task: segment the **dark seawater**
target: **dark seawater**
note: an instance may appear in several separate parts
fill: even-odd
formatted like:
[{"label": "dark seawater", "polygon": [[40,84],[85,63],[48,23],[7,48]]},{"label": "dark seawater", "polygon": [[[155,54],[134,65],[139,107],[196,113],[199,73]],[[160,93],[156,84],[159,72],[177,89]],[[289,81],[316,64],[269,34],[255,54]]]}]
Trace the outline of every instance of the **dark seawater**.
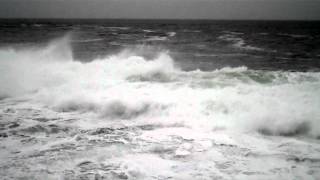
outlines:
[{"label": "dark seawater", "polygon": [[194,69],[209,70],[217,69],[228,66],[232,67],[245,66],[251,69],[266,70],[311,71],[319,71],[320,65],[320,22],[316,21],[214,21],[193,20],[191,21],[183,20],[73,20],[0,20],[0,47],[13,46],[17,48],[21,47],[39,45],[39,43],[46,43],[54,38],[60,37],[68,33],[72,36],[72,46],[74,58],[80,61],[90,61],[97,58],[117,53],[125,49],[131,49],[143,56],[153,56],[155,52],[164,51],[169,51],[171,57],[185,70],[196,70]]}]

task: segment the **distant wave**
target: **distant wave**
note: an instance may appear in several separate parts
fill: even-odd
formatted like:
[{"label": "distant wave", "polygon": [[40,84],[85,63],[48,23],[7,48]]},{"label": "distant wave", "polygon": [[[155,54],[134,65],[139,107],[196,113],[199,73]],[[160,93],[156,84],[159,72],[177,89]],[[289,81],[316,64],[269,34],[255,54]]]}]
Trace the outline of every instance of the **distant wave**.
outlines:
[{"label": "distant wave", "polygon": [[218,39],[225,41],[231,42],[233,43],[232,46],[236,48],[247,50],[258,51],[264,51],[264,49],[262,48],[257,47],[250,45],[247,44],[244,39],[241,38],[237,36],[240,33],[229,32],[228,34],[224,34],[218,37]]},{"label": "distant wave", "polygon": [[261,35],[266,36],[270,34],[266,32],[262,32],[257,34]]},{"label": "distant wave", "polygon": [[168,37],[164,36],[153,36],[149,37],[143,41],[164,41],[168,39]]},{"label": "distant wave", "polygon": [[191,30],[185,29],[187,30],[182,30],[182,32],[191,33],[200,33],[202,31],[200,30]]},{"label": "distant wave", "polygon": [[91,39],[77,40],[73,40],[70,42],[81,43],[94,42],[98,41],[102,41],[105,39],[101,38],[96,38],[98,39]]},{"label": "distant wave", "polygon": [[240,35],[245,34],[241,32],[229,31],[222,31],[223,33],[228,34],[236,35]]},{"label": "distant wave", "polygon": [[156,32],[157,31],[147,29],[143,29],[142,31],[148,33]]},{"label": "distant wave", "polygon": [[118,27],[114,26],[116,27],[106,27],[107,29],[116,30],[128,30],[132,27]]},{"label": "distant wave", "polygon": [[277,35],[284,36],[295,38],[305,38],[310,37],[308,35],[294,34],[280,33]]},{"label": "distant wave", "polygon": [[31,26],[36,27],[42,27],[46,25],[44,24],[34,24]]},{"label": "distant wave", "polygon": [[[176,34],[176,32],[169,32],[165,33],[162,34],[160,33],[157,33],[161,35],[147,36],[147,38],[143,40],[141,41],[164,41],[168,40],[168,38],[174,37]],[[156,31],[149,31],[150,33],[154,33]]]}]

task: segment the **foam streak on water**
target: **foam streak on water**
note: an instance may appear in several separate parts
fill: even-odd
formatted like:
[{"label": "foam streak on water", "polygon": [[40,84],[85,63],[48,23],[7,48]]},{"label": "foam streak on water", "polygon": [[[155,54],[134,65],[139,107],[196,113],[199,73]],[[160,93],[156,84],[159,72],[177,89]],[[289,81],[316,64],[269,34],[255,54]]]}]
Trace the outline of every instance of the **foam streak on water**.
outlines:
[{"label": "foam streak on water", "polygon": [[[82,63],[73,59],[69,44],[69,38],[65,37],[54,41],[42,48],[28,48],[20,50],[0,49],[0,108],[1,128],[0,132],[2,148],[0,168],[0,175],[7,178],[28,177],[32,179],[52,178],[77,179],[82,178],[119,179],[211,179],[219,178],[230,179],[264,179],[289,179],[293,177],[310,178],[318,176],[320,147],[317,139],[320,135],[320,72],[295,72],[251,70],[245,67],[225,68],[207,72],[201,71],[181,71],[167,52],[160,52],[151,60],[129,51],[97,59],[88,63]],[[158,166],[150,166],[150,162],[157,162]]]}]

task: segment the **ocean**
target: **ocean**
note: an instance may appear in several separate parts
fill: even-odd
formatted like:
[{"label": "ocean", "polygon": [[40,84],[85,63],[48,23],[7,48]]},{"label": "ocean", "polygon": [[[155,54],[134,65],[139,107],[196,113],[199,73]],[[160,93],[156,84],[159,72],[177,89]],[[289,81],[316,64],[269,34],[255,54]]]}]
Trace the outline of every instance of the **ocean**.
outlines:
[{"label": "ocean", "polygon": [[0,179],[155,179],[160,180],[171,179],[202,179],[320,179],[320,21],[224,21],[202,20],[175,20],[37,19],[1,19],[0,25]]}]

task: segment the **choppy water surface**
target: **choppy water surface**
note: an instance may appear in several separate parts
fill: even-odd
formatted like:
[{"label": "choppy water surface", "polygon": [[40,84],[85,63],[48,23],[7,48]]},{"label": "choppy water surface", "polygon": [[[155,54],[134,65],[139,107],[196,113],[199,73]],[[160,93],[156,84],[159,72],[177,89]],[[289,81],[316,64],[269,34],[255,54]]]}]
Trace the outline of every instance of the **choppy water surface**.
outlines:
[{"label": "choppy water surface", "polygon": [[0,27],[0,142],[0,176],[4,179],[215,179],[318,179],[320,166],[320,110],[320,85],[319,60],[320,56],[318,22],[291,22],[173,21],[102,21],[3,21]]}]

